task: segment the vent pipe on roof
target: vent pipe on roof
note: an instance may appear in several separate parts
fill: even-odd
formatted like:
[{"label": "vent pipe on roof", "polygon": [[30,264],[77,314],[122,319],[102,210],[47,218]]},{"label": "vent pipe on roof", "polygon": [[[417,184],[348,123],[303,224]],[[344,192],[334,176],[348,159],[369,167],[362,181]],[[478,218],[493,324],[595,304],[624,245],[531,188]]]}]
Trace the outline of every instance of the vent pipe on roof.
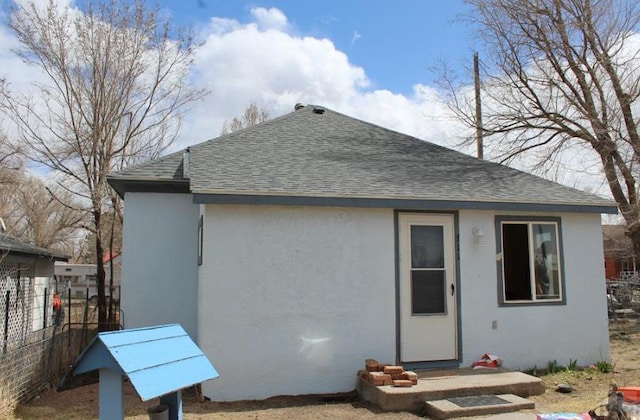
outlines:
[{"label": "vent pipe on roof", "polygon": [[190,149],[188,146],[183,153],[183,178],[187,178],[186,179],[190,178]]},{"label": "vent pipe on roof", "polygon": [[325,109],[323,107],[319,106],[314,106],[313,111],[316,114],[323,114],[325,113]]},{"label": "vent pipe on roof", "polygon": [[296,103],[294,107],[295,112],[296,111],[305,107],[305,105],[301,103]]}]

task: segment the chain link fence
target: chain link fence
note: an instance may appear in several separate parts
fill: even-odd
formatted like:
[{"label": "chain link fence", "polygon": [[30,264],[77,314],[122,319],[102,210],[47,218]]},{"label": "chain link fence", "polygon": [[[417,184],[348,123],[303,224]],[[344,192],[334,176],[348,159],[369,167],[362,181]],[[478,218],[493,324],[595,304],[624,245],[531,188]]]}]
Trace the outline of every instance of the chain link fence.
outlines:
[{"label": "chain link fence", "polygon": [[[98,310],[95,302],[90,300],[88,287],[84,297],[72,297],[69,290],[64,292],[52,277],[36,277],[34,267],[24,263],[14,264],[6,261],[0,262],[0,367],[0,418],[9,417],[17,403],[27,401],[49,386],[56,385],[81,352],[89,343],[98,331]],[[111,289],[108,308],[109,322],[103,329],[120,329],[120,287]],[[64,296],[59,305],[54,305],[54,292]]]},{"label": "chain link fence", "polygon": [[640,317],[640,278],[636,272],[625,272],[623,276],[619,279],[607,281],[606,285],[608,310],[610,325],[610,331],[614,333],[620,333],[624,334],[629,333],[640,332],[640,324],[638,321]]}]

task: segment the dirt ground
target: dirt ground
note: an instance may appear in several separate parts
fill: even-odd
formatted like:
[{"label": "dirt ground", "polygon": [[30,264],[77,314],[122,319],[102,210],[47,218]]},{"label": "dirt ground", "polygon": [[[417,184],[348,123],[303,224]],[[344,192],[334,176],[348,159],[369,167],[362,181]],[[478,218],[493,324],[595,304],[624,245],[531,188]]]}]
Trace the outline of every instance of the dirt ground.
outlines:
[{"label": "dirt ground", "polygon": [[[536,403],[535,413],[565,412],[585,412],[601,404],[606,398],[611,382],[623,386],[640,386],[640,333],[623,333],[611,332],[611,351],[613,372],[603,374],[596,369],[570,371],[565,369],[557,373],[542,376],[547,391],[543,395],[529,398]],[[411,413],[383,413],[374,406],[360,401],[352,396],[330,397],[277,397],[262,401],[252,401],[228,403],[198,402],[192,389],[184,392],[184,418],[188,420],[221,419],[259,419],[263,420],[286,419],[380,419],[417,419],[418,415]],[[46,391],[35,399],[18,407],[15,420],[42,419],[62,420],[71,419],[98,419],[98,388],[96,383],[60,393],[53,390]],[[127,386],[125,390],[126,419],[147,420],[146,409],[157,402],[141,402],[132,388]],[[554,391],[559,384],[568,384],[574,387],[574,392],[565,394]]]}]

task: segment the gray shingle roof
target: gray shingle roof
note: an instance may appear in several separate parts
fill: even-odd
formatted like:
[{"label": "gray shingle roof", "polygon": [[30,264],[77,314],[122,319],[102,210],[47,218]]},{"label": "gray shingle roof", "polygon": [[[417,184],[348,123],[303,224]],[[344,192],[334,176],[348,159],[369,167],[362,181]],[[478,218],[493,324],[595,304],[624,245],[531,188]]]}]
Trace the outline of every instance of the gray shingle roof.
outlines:
[{"label": "gray shingle roof", "polygon": [[183,152],[176,152],[158,159],[149,161],[134,167],[118,172],[118,177],[129,178],[136,178],[152,180],[166,180],[171,179],[176,180],[180,180],[184,179],[182,175],[183,173]]},{"label": "gray shingle roof", "polygon": [[68,256],[42,248],[34,246],[4,233],[0,233],[0,257],[4,254],[13,255],[11,254],[29,255],[48,258],[56,260],[68,260]]},{"label": "gray shingle roof", "polygon": [[[315,106],[307,106],[294,112],[258,125],[198,144],[190,148],[190,191],[197,194],[225,194],[425,200],[479,202],[568,204],[590,206],[616,206],[611,201],[574,189],[495,163],[479,160],[473,157],[326,109],[323,113],[314,112]],[[111,179],[156,179],[174,180],[179,178],[180,153],[114,175]]]}]

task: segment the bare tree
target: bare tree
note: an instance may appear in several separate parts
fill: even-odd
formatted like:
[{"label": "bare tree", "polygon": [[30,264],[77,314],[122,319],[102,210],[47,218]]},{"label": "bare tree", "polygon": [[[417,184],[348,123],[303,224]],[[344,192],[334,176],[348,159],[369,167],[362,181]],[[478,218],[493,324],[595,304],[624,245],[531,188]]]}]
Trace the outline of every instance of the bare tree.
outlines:
[{"label": "bare tree", "polygon": [[86,214],[78,210],[79,206],[72,194],[54,183],[48,186],[44,180],[37,176],[28,173],[16,150],[12,150],[4,134],[0,131],[0,217],[7,233],[37,246],[67,253],[76,249],[78,234],[85,222]]},{"label": "bare tree", "polygon": [[15,226],[18,231],[17,236],[39,247],[62,251],[74,248],[78,233],[86,223],[86,212],[82,211],[73,194],[54,184],[50,187],[46,186],[41,179],[34,176],[24,175],[14,195],[14,205],[22,215]]},{"label": "bare tree", "polygon": [[148,7],[145,1],[89,0],[82,2],[80,10],[59,6],[51,0],[45,6],[35,1],[27,5],[18,4],[12,11],[10,25],[22,47],[15,52],[25,61],[40,68],[45,76],[45,82],[34,84],[35,95],[26,96],[5,92],[3,99],[4,112],[14,122],[25,156],[55,171],[65,178],[59,185],[89,204],[85,209],[91,217],[90,229],[95,234],[99,319],[100,327],[105,328],[107,320],[105,290],[103,216],[112,203],[106,177],[109,172],[130,164],[157,156],[174,140],[179,131],[182,114],[190,103],[203,97],[207,92],[189,87],[188,80],[196,47],[190,33],[174,26],[161,12],[158,6]]},{"label": "bare tree", "polygon": [[[640,56],[638,32],[640,19],[639,0],[466,0],[470,8],[469,19],[475,24],[490,56],[485,62],[482,89],[484,116],[483,131],[489,138],[489,152],[500,160],[507,161],[526,153],[528,158],[535,157],[538,168],[563,159],[563,154],[581,154],[584,160],[596,160],[626,223],[627,232],[633,242],[636,255],[640,258],[640,204],[638,198],[638,165],[640,161],[640,136],[637,125],[640,90]],[[460,120],[475,128],[473,97],[458,89],[451,79],[444,78],[449,94],[449,104]]]},{"label": "bare tree", "polygon": [[266,121],[270,119],[270,114],[265,108],[260,108],[253,102],[251,102],[241,117],[235,117],[229,122],[225,120],[220,134],[223,135],[240,130],[240,129],[247,128]]},{"label": "bare tree", "polygon": [[[106,255],[112,255],[118,253],[122,248],[122,230],[123,226],[117,211],[110,210],[103,215],[104,222],[103,227],[103,231],[101,236],[106,239],[104,247]],[[85,244],[84,245],[85,252],[82,256],[82,260],[87,263],[91,263],[96,260],[95,251],[95,245],[96,235],[91,232],[86,237],[84,240]]]},{"label": "bare tree", "polygon": [[4,133],[0,131],[0,218],[2,218],[0,225],[0,233],[4,233],[5,228],[10,220],[16,217],[16,213],[20,210],[13,205],[12,201],[14,192],[19,186],[20,176],[22,172],[22,164],[18,158],[17,154],[12,151],[10,146]]},{"label": "bare tree", "polygon": [[79,210],[73,195],[54,184],[50,187],[46,186],[45,182],[37,176],[30,175],[21,167],[5,167],[0,169],[0,216],[10,235],[30,243],[36,246],[68,253],[76,248],[80,231],[85,223],[86,212]]}]

